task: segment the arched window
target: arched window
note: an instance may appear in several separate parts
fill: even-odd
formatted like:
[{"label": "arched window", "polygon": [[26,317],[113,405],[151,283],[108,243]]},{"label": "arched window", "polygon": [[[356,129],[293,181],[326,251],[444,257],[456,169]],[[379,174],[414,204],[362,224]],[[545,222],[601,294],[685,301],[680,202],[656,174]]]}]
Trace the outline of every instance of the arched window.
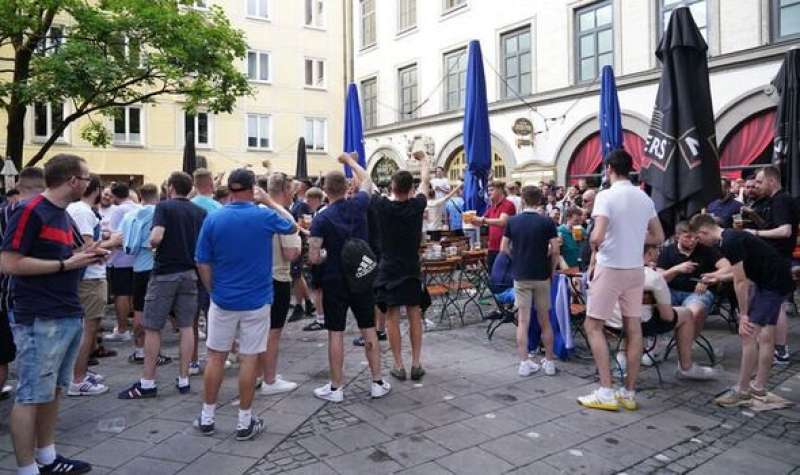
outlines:
[{"label": "arched window", "polygon": [[371,174],[372,181],[379,186],[387,186],[389,183],[393,174],[399,170],[397,162],[390,157],[384,154],[382,154],[373,168]]},{"label": "arched window", "polygon": [[[588,179],[599,179],[602,174],[601,140],[599,132],[591,135],[582,142],[574,151],[567,170],[567,182],[574,185],[580,178]],[[636,172],[640,169],[644,154],[645,141],[636,134],[625,129],[623,132],[624,143],[623,148],[633,157],[633,165]]]},{"label": "arched window", "polygon": [[776,116],[776,109],[769,109],[753,115],[742,121],[720,146],[720,166],[722,175],[731,178],[744,178],[754,173],[759,168],[770,164],[773,154],[774,127]]},{"label": "arched window", "polygon": [[[445,168],[448,179],[452,182],[463,180],[464,173],[467,164],[463,147],[456,151],[446,163]],[[506,180],[507,172],[504,160],[499,154],[493,151],[492,154],[492,179]]]}]

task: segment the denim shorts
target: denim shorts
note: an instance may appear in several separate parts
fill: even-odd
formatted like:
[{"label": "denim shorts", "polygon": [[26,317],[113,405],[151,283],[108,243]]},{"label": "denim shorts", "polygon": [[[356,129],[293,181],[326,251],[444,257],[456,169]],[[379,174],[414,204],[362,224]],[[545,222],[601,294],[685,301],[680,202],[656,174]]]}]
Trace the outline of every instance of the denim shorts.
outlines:
[{"label": "denim shorts", "polygon": [[54,319],[45,319],[35,318],[31,325],[15,324],[12,311],[9,316],[17,352],[16,362],[18,379],[16,393],[16,402],[20,404],[44,404],[54,401],[57,387],[66,388],[72,380],[74,364],[78,354],[82,332],[82,320],[79,316]]},{"label": "denim shorts", "polygon": [[691,304],[696,303],[703,305],[706,315],[709,315],[714,304],[715,298],[714,294],[710,291],[699,294],[692,292],[670,289],[671,298],[671,302],[673,306],[687,307]]}]

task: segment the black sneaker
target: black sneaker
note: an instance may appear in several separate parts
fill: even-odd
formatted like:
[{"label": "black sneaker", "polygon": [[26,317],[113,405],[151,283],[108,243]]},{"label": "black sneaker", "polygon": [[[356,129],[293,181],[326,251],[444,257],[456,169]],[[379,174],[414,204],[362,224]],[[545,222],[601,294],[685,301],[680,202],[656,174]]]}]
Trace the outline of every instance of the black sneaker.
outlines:
[{"label": "black sneaker", "polygon": [[320,323],[315,320],[304,327],[301,329],[304,331],[318,331],[323,330],[325,329],[325,325]]},{"label": "black sneaker", "polygon": [[377,331],[377,337],[379,341],[386,341],[387,339],[387,335],[385,331]]},{"label": "black sneaker", "polygon": [[194,420],[193,425],[202,435],[207,436],[212,436],[215,432],[215,426],[214,422],[207,424],[202,424],[202,416],[199,416]]},{"label": "black sneaker", "polygon": [[132,364],[144,364],[144,356],[138,357],[134,351],[128,358],[128,362]]},{"label": "black sneaker", "polygon": [[291,314],[288,319],[289,322],[293,322],[302,319],[304,316],[304,312],[302,306],[298,304],[299,305],[295,305]]},{"label": "black sneaker", "polygon": [[256,417],[252,417],[249,427],[242,429],[237,429],[236,440],[240,441],[244,441],[251,440],[263,431],[264,425],[263,419]]},{"label": "black sneaker", "polygon": [[790,354],[788,350],[788,346],[784,346],[782,353],[777,347],[774,351],[774,364],[779,365],[788,365],[790,362]]},{"label": "black sneaker", "polygon": [[305,300],[305,315],[310,317],[314,315],[316,310],[316,308],[313,303],[309,300]]},{"label": "black sneaker", "polygon": [[419,367],[413,367],[412,365],[411,372],[411,379],[415,381],[418,381],[422,379],[426,372],[425,371],[421,366]]},{"label": "black sneaker", "polygon": [[118,398],[128,400],[136,399],[153,398],[157,397],[157,389],[156,387],[149,389],[144,389],[141,387],[141,383],[137,381],[129,388],[123,391],[118,394]]},{"label": "black sneaker", "polygon": [[354,337],[353,344],[355,346],[364,347],[365,345],[365,341],[363,336],[359,336],[355,338]]},{"label": "black sneaker", "polygon": [[90,464],[79,460],[68,459],[58,454],[52,464],[44,465],[38,464],[39,474],[68,474],[73,475],[82,474],[90,472],[92,468]]},{"label": "black sneaker", "polygon": [[180,386],[178,382],[178,378],[176,378],[176,387],[179,393],[182,394],[188,394],[190,391],[190,383],[185,386]]}]

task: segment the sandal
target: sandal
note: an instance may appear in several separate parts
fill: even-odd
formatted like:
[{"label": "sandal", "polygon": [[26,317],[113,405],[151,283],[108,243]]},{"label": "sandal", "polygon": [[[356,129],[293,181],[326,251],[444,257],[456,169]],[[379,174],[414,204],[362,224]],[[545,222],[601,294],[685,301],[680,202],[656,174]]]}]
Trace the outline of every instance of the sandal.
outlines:
[{"label": "sandal", "polygon": [[394,368],[390,371],[390,375],[397,379],[401,381],[405,381],[407,378],[407,376],[405,368]]},{"label": "sandal", "polygon": [[417,367],[412,366],[411,371],[411,379],[415,381],[418,381],[422,379],[426,372],[425,371],[421,366]]}]

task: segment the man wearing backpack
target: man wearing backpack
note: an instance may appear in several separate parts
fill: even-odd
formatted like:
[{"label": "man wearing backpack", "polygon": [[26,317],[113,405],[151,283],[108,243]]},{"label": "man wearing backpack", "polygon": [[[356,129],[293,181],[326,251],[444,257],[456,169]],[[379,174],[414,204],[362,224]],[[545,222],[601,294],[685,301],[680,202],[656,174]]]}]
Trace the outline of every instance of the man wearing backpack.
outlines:
[{"label": "man wearing backpack", "polygon": [[358,192],[346,200],[347,180],[341,171],[332,171],[325,176],[324,187],[330,203],[325,210],[314,218],[310,231],[309,256],[311,264],[322,264],[322,285],[325,326],[329,333],[330,383],[314,390],[315,397],[339,403],[344,399],[343,387],[344,333],[348,308],[352,310],[365,341],[365,352],[372,375],[371,394],[372,398],[381,398],[390,392],[391,386],[382,380],[379,347],[375,328],[374,299],[372,284],[377,272],[377,261],[368,244],[367,209],[371,200],[368,193],[371,187],[370,177],[351,155],[344,154],[339,157],[338,161],[351,167],[360,186]]}]

